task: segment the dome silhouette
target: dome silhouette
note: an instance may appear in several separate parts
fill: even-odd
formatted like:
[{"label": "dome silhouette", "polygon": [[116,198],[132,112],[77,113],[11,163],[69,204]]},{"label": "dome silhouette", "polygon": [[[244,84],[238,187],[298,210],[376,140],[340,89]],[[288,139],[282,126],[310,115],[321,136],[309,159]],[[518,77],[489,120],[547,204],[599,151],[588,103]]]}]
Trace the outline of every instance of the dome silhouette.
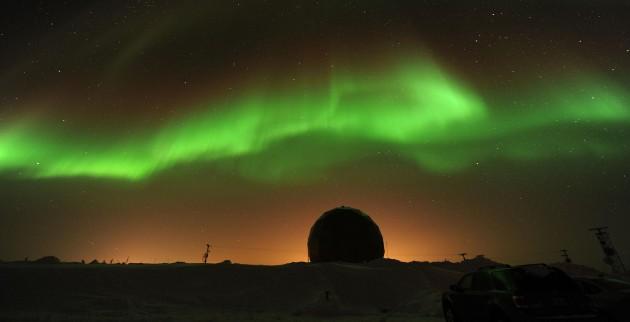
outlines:
[{"label": "dome silhouette", "polygon": [[343,206],[326,211],[314,224],[311,229],[308,240],[308,253],[311,262],[323,262],[340,261],[358,263],[383,258],[384,254],[384,245],[382,236],[379,228],[373,220],[366,214],[358,209]]}]

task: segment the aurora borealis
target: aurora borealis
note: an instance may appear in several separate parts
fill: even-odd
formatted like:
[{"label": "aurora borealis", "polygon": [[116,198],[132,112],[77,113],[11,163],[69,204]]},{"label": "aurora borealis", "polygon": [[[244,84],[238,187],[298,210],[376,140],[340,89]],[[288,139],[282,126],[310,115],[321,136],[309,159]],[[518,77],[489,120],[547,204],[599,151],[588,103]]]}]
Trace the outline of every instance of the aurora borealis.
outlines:
[{"label": "aurora borealis", "polygon": [[[69,138],[55,137],[53,130],[47,130],[45,124],[26,124],[7,129],[0,139],[0,167],[7,171],[21,170],[28,178],[83,176],[139,180],[167,167],[198,160],[209,161],[256,155],[251,162],[262,165],[252,173],[240,168],[243,174],[281,180],[286,168],[313,175],[318,166],[333,164],[340,161],[349,162],[358,155],[370,153],[370,151],[352,151],[357,142],[388,146],[398,154],[415,162],[423,169],[431,172],[452,171],[471,165],[476,161],[494,158],[532,160],[557,155],[563,157],[589,157],[614,154],[616,142],[605,137],[590,141],[583,140],[583,131],[593,126],[620,126],[630,122],[630,106],[623,90],[597,80],[571,86],[561,84],[549,90],[555,94],[533,92],[539,99],[524,98],[531,101],[530,110],[512,115],[493,115],[483,99],[452,79],[425,57],[405,57],[410,63],[384,67],[389,74],[373,72],[334,75],[324,89],[301,87],[268,93],[258,89],[244,90],[247,94],[228,103],[202,102],[198,112],[173,121],[144,135],[106,137],[100,140],[78,133]],[[259,163],[256,158],[268,159],[267,150],[287,140],[311,135],[318,138],[303,141],[305,150],[330,149],[340,141],[348,145],[334,153],[321,152],[317,159],[308,158],[293,160],[280,150],[269,162]],[[575,122],[587,123],[574,126],[580,130],[573,136],[564,134],[533,147],[527,142],[511,139],[515,134],[562,127]],[[488,147],[488,140],[506,140],[504,148]],[[475,145],[477,151],[467,151],[470,145]],[[317,140],[327,140],[327,144],[318,144]],[[543,101],[547,108],[536,106]]]},{"label": "aurora borealis", "polygon": [[[49,252],[68,258],[132,256],[141,260],[197,260],[191,248],[211,240],[221,256],[247,262],[274,263],[305,259],[299,252],[311,221],[328,208],[346,203],[366,211],[379,223],[391,247],[389,256],[407,260],[444,259],[463,249],[517,262],[552,260],[558,248],[588,249],[582,260],[596,266],[600,254],[586,229],[591,225],[627,226],[627,202],[630,113],[630,40],[618,7],[568,3],[554,8],[541,4],[490,6],[369,2],[228,3],[178,6],[167,1],[138,1],[120,5],[70,1],[67,5],[13,4],[0,38],[6,48],[0,82],[0,178],[3,188],[0,258],[18,258]],[[540,232],[524,251],[516,251],[528,231]],[[45,241],[57,233],[67,236],[44,249]],[[36,221],[37,238],[25,235]],[[167,248],[158,236],[175,241]],[[576,22],[589,21],[574,32]],[[612,232],[621,244],[630,242]],[[279,234],[292,226],[285,239]]]}]

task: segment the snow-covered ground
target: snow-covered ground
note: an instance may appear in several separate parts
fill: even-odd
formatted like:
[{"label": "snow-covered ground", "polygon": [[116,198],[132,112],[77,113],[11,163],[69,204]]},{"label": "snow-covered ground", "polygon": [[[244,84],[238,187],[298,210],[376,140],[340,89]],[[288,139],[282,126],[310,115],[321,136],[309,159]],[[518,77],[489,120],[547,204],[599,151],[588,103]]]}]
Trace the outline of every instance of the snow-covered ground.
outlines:
[{"label": "snow-covered ground", "polygon": [[341,316],[310,317],[308,316],[296,316],[288,314],[274,313],[262,313],[258,312],[248,313],[235,312],[229,313],[214,312],[203,311],[198,313],[184,312],[172,314],[148,314],[120,315],[114,314],[108,315],[86,314],[38,313],[14,315],[7,316],[3,312],[1,321],[48,321],[107,322],[120,321],[141,322],[184,322],[235,321],[239,322],[243,321],[282,322],[319,322],[323,321],[338,322],[442,322],[445,320],[440,317],[425,317],[412,314],[397,314]]},{"label": "snow-covered ground", "polygon": [[432,322],[441,321],[440,295],[465,272],[489,263],[484,259],[476,259],[462,263],[403,263],[393,260],[382,260],[366,264],[328,263],[324,264],[294,263],[276,266],[229,264],[102,265],[13,263],[0,265],[0,321],[421,321]]}]

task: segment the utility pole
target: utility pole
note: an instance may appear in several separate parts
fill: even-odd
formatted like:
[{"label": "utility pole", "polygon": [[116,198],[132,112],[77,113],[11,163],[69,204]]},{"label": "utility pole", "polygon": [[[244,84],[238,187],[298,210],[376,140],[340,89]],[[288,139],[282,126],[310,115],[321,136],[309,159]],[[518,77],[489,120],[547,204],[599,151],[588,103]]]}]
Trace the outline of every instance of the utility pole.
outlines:
[{"label": "utility pole", "polygon": [[568,254],[568,250],[564,249],[562,249],[561,251],[560,249],[561,255],[564,259],[564,262],[567,263],[572,263],[572,261]]},{"label": "utility pole", "polygon": [[463,261],[466,261],[467,259],[466,257],[467,253],[464,252],[464,253],[457,254],[462,257]]},{"label": "utility pole", "polygon": [[608,226],[598,227],[590,228],[589,231],[593,231],[600,244],[605,255],[603,262],[611,266],[613,273],[624,273],[626,270],[624,265],[619,254],[613,245],[608,230]]}]

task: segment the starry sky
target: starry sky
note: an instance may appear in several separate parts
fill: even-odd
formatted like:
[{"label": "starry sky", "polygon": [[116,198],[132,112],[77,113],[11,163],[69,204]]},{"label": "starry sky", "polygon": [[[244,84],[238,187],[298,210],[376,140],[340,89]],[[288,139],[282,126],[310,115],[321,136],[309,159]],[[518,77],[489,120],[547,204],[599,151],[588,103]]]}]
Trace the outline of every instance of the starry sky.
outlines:
[{"label": "starry sky", "polygon": [[209,261],[230,260],[243,263],[274,264],[307,260],[306,241],[310,227],[322,212],[340,205],[356,206],[372,216],[384,235],[387,257],[403,260],[456,260],[458,253],[480,254],[511,263],[560,261],[560,249],[566,248],[575,262],[602,268],[602,254],[589,227],[607,225],[625,261],[630,265],[630,236],[624,233],[630,225],[630,30],[630,5],[607,1],[534,1],[473,3],[469,1],[132,1],[9,1],[1,3],[0,49],[0,259],[9,260],[55,255],[67,260],[104,260],[146,262],[200,261],[207,241],[213,246]]}]

